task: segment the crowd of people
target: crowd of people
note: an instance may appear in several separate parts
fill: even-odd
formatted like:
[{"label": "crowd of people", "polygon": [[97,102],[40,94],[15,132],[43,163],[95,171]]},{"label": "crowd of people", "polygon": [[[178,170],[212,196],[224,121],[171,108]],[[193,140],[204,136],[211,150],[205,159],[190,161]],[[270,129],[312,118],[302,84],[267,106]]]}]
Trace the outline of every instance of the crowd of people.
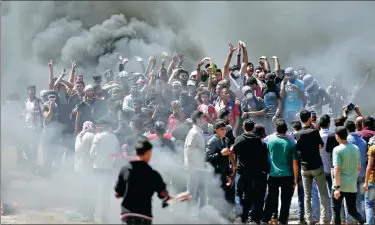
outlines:
[{"label": "crowd of people", "polygon": [[[126,68],[129,58],[118,55],[119,69],[117,76],[109,69],[102,75],[93,76],[76,74],[76,63],[72,61],[70,76],[65,68],[56,78],[52,61],[48,63],[49,73],[49,84],[37,97],[35,85],[27,86],[28,96],[25,101],[15,94],[9,95],[8,101],[20,101],[22,105],[21,113],[27,135],[23,137],[26,141],[17,145],[18,161],[42,176],[52,176],[61,164],[62,155],[77,173],[93,172],[102,185],[114,180],[112,171],[121,168],[128,159],[137,170],[134,176],[128,177],[129,166],[122,168],[115,190],[117,197],[123,197],[123,221],[129,224],[152,223],[151,197],[154,190],[164,202],[169,199],[165,184],[161,181],[160,176],[143,163],[133,163],[135,159],[150,160],[149,150],[157,148],[176,156],[179,165],[189,174],[185,184],[178,188],[189,192],[196,203],[197,212],[194,216],[199,223],[199,209],[215,199],[210,199],[206,189],[207,176],[202,171],[211,166],[223,192],[223,200],[234,209],[233,223],[274,223],[287,224],[293,195],[297,188],[300,224],[353,223],[374,224],[374,205],[375,182],[373,178],[375,150],[375,126],[374,117],[361,114],[359,106],[350,103],[350,94],[336,78],[326,90],[305,68],[294,69],[290,66],[282,70],[278,57],[260,57],[258,65],[249,62],[246,44],[239,40],[237,48],[229,42],[229,52],[222,69],[208,56],[197,63],[195,70],[190,73],[183,67],[184,55],[175,53],[171,56],[163,52],[158,66],[156,55],[152,55],[145,67],[141,56],[133,59],[141,64],[142,72],[128,72]],[[147,191],[144,197],[132,198],[127,191],[140,194],[143,186]],[[39,144],[43,150],[43,164],[37,166]],[[145,184],[133,177],[147,175],[151,178]],[[229,219],[228,210],[221,210],[223,216]],[[124,186],[126,179],[132,180],[133,185]],[[231,65],[232,56],[236,54],[236,64]],[[366,70],[367,76],[372,72],[369,65]],[[88,217],[92,216],[92,211],[84,213]],[[271,59],[274,63],[274,69],[270,64]],[[105,214],[101,221],[106,222]],[[279,211],[279,196],[281,203]]]}]

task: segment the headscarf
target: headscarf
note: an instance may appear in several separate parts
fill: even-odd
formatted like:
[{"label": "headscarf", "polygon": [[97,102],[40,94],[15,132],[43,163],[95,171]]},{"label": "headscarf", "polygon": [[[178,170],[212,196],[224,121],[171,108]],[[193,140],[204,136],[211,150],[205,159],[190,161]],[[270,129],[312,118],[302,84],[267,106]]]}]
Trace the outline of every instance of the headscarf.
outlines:
[{"label": "headscarf", "polygon": [[83,126],[82,131],[78,134],[78,138],[81,139],[82,139],[83,135],[87,132],[89,132],[93,133],[95,131],[95,127],[93,122],[89,121],[85,121],[83,124]]}]

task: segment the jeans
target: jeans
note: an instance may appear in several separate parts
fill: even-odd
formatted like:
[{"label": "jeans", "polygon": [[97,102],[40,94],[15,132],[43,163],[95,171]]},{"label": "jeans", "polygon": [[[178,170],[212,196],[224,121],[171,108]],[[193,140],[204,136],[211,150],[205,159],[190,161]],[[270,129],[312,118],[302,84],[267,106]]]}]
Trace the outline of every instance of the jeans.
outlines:
[{"label": "jeans", "polygon": [[328,194],[325,175],[323,168],[323,167],[314,170],[310,170],[302,171],[302,179],[304,188],[305,200],[304,198],[305,211],[307,222],[313,222],[312,213],[312,188],[313,180],[315,181],[317,185],[319,190],[320,204],[321,209],[320,220],[319,222],[324,223],[328,222]]},{"label": "jeans", "polygon": [[201,208],[205,205],[207,200],[205,186],[205,181],[204,176],[203,176],[201,171],[191,171],[188,176],[187,185],[187,191],[192,195],[193,201],[197,201],[197,205],[196,218],[199,219],[199,213]]},{"label": "jeans", "polygon": [[368,190],[365,194],[365,205],[366,219],[366,223],[369,224],[374,224],[374,209],[375,191],[375,187],[374,183],[369,183],[368,186]]},{"label": "jeans", "polygon": [[305,211],[304,204],[304,191],[302,179],[301,178],[298,182],[297,193],[298,191],[298,210],[299,218],[300,220],[304,220]]},{"label": "jeans", "polygon": [[[319,195],[318,188],[314,180],[312,188],[312,209],[313,207],[312,216],[314,222],[319,221],[320,211],[319,213],[320,208],[319,201]],[[330,173],[325,173],[325,175],[327,186],[328,194],[329,198],[328,203],[328,218],[332,218],[333,221],[332,212],[332,201],[331,197],[332,183],[332,177]]]},{"label": "jeans", "polygon": [[292,199],[294,191],[294,179],[292,176],[288,177],[274,177],[270,176],[268,179],[268,195],[266,201],[262,219],[262,222],[268,223],[270,221],[272,214],[275,210],[278,200],[278,189],[281,188],[281,207],[278,221],[282,224],[287,224],[289,217],[289,213]]},{"label": "jeans", "polygon": [[261,218],[264,204],[264,198],[266,190],[267,184],[267,178],[266,174],[255,175],[253,176],[236,174],[236,205],[239,199],[242,210],[241,218],[242,222],[246,222],[250,216],[251,221],[255,222],[260,223]]},{"label": "jeans", "polygon": [[334,219],[335,225],[341,225],[341,208],[343,199],[345,198],[346,204],[348,208],[348,213],[357,221],[361,224],[364,224],[365,221],[356,208],[356,198],[357,194],[355,193],[343,192],[339,193],[341,194],[339,198],[337,199],[334,198],[334,194],[332,192],[333,207],[334,211],[333,209]]},{"label": "jeans", "polygon": [[[365,210],[365,195],[363,190],[364,178],[365,177],[358,177],[357,182],[357,189],[356,206],[357,210],[361,215],[364,219],[366,217]],[[351,223],[355,222],[355,219],[349,215],[348,211],[347,204],[344,204],[345,215],[346,221],[347,223]]]},{"label": "jeans", "polygon": [[293,111],[287,112],[284,111],[283,113],[283,117],[286,122],[288,126],[290,126],[292,121],[297,119],[297,117],[296,116],[298,112],[297,111]]}]

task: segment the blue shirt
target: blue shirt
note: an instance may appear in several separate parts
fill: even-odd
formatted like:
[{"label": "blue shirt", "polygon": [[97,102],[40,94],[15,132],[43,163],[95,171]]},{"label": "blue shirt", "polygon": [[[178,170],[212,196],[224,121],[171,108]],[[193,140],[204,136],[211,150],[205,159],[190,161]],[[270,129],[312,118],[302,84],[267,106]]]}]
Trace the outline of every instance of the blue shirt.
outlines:
[{"label": "blue shirt", "polygon": [[299,112],[303,103],[299,96],[298,92],[291,86],[294,85],[301,91],[304,92],[304,85],[302,81],[300,80],[295,79],[293,84],[288,81],[286,85],[285,86],[284,108],[284,112]]},{"label": "blue shirt", "polygon": [[348,143],[354,144],[355,145],[359,148],[360,152],[361,170],[359,176],[360,177],[365,177],[366,169],[367,165],[367,144],[365,140],[355,132],[353,132],[349,134],[347,138]]}]

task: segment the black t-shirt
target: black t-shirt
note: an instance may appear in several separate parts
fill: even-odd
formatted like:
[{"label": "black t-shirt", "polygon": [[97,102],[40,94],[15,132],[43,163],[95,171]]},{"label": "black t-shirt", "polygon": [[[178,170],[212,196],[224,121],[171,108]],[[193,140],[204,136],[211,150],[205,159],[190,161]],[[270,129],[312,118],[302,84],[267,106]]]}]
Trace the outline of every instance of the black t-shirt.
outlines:
[{"label": "black t-shirt", "polygon": [[233,152],[237,157],[237,172],[242,175],[249,176],[254,176],[265,175],[269,172],[269,168],[268,154],[266,146],[258,136],[254,134],[248,134],[244,133],[236,138],[233,148]]},{"label": "black t-shirt", "polygon": [[304,127],[304,128],[295,134],[296,140],[297,140],[297,144],[296,146],[301,158],[301,163],[303,171],[304,170],[314,170],[319,168],[323,166],[322,159],[321,160],[319,145],[324,145],[324,143],[320,136],[319,131],[316,129],[311,128],[307,127]]},{"label": "black t-shirt", "polygon": [[115,189],[116,194],[120,197],[123,197],[122,206],[122,215],[130,214],[131,213],[140,214],[145,216],[152,217],[152,197],[155,192],[158,193],[158,197],[164,201],[168,200],[169,196],[166,186],[161,176],[157,171],[153,170],[151,166],[147,163],[143,161],[133,161],[123,167],[120,171]]},{"label": "black t-shirt", "polygon": [[[336,139],[335,137],[335,133],[332,133],[328,135],[327,139],[326,148],[326,152],[331,153],[331,164],[333,165],[332,163],[332,155],[333,149],[339,145],[339,144]],[[333,167],[332,165],[332,169]]]}]

